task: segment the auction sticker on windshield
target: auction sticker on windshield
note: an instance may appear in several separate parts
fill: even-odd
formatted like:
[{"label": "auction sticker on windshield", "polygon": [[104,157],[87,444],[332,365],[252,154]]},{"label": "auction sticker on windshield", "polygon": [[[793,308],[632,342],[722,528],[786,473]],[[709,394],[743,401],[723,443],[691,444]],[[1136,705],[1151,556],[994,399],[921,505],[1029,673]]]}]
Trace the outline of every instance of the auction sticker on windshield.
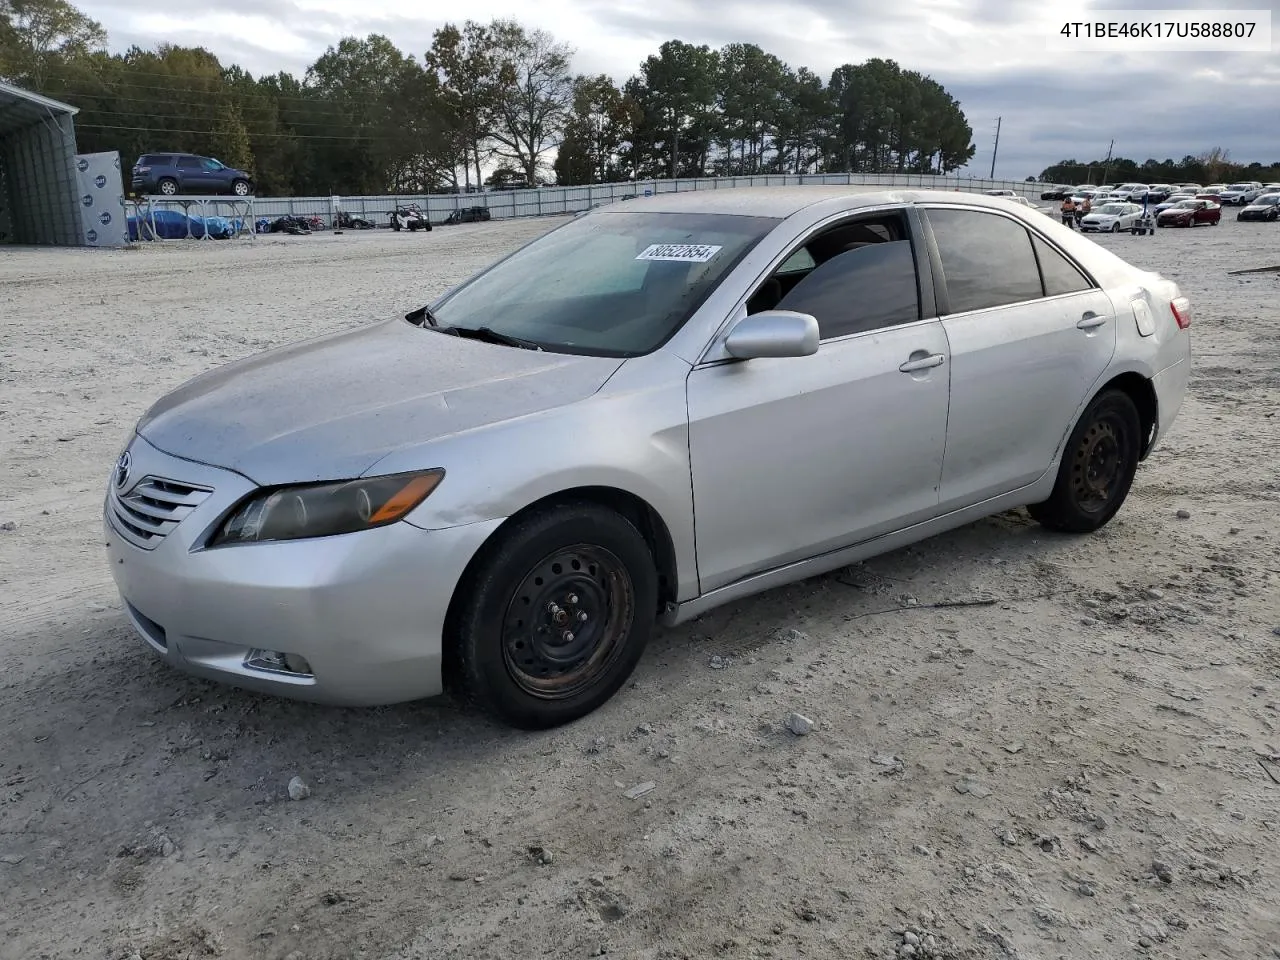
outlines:
[{"label": "auction sticker on windshield", "polygon": [[723,247],[718,245],[688,244],[653,244],[641,252],[635,259],[640,260],[675,261],[679,262],[704,263],[712,259]]}]

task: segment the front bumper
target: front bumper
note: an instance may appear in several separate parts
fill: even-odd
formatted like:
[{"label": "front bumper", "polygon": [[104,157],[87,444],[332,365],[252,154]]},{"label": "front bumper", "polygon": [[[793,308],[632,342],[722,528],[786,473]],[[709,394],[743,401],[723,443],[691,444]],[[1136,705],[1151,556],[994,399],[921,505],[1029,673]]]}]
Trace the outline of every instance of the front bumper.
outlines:
[{"label": "front bumper", "polygon": [[[131,446],[132,478],[159,477],[213,491],[154,545],[141,546],[120,520],[109,492],[103,522],[110,568],[131,623],[153,651],[174,666],[189,673],[249,689],[310,701],[355,706],[393,703],[436,695],[442,691],[441,663],[445,617],[456,586],[468,562],[501,520],[430,531],[402,523],[342,536],[205,549],[200,545],[225,512],[256,487],[239,474],[168,456],[137,437]],[[275,669],[262,666],[256,650],[305,658],[305,669]]]}]

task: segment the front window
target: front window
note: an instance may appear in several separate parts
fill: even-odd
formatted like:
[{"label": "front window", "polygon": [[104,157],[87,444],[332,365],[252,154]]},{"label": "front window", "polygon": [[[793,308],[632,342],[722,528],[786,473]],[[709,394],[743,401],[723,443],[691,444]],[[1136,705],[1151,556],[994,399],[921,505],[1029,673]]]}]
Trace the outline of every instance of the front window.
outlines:
[{"label": "front window", "polygon": [[487,328],[501,335],[520,338],[554,352],[610,356],[636,356],[651,352],[667,341],[689,318],[735,264],[780,222],[772,218],[696,213],[623,213],[604,212],[576,219],[538,239],[464,284],[432,309],[440,327]]},{"label": "front window", "polygon": [[202,164],[206,170],[213,172],[223,169],[224,165],[219,161],[215,159],[205,159]]}]

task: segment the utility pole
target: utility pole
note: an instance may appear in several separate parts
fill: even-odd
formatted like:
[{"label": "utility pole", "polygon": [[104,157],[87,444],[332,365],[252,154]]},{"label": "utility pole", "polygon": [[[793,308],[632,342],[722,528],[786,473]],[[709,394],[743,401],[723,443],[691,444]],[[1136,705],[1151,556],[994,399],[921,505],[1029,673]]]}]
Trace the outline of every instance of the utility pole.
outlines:
[{"label": "utility pole", "polygon": [[1000,133],[1002,117],[997,117],[997,126],[991,166],[990,180],[994,178]]},{"label": "utility pole", "polygon": [[1112,139],[1110,143],[1107,156],[1104,165],[1102,177],[1103,183],[1105,183],[1109,170],[1109,164],[1112,158],[1114,145],[1114,139]]}]

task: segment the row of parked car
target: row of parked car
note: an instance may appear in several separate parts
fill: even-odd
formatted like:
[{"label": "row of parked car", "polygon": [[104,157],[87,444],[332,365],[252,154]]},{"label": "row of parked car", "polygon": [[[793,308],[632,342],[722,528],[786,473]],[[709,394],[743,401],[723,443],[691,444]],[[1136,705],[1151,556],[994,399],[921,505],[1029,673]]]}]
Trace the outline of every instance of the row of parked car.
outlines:
[{"label": "row of parked car", "polygon": [[1069,196],[1078,199],[1088,195],[1096,204],[1100,199],[1107,201],[1162,203],[1177,194],[1192,195],[1214,194],[1222,205],[1248,206],[1262,196],[1280,192],[1280,182],[1265,183],[1253,182],[1220,183],[1204,186],[1195,183],[1171,184],[1153,184],[1131,183],[1098,186],[1083,184],[1074,186],[1054,185],[1041,193],[1041,200],[1063,200]]}]

